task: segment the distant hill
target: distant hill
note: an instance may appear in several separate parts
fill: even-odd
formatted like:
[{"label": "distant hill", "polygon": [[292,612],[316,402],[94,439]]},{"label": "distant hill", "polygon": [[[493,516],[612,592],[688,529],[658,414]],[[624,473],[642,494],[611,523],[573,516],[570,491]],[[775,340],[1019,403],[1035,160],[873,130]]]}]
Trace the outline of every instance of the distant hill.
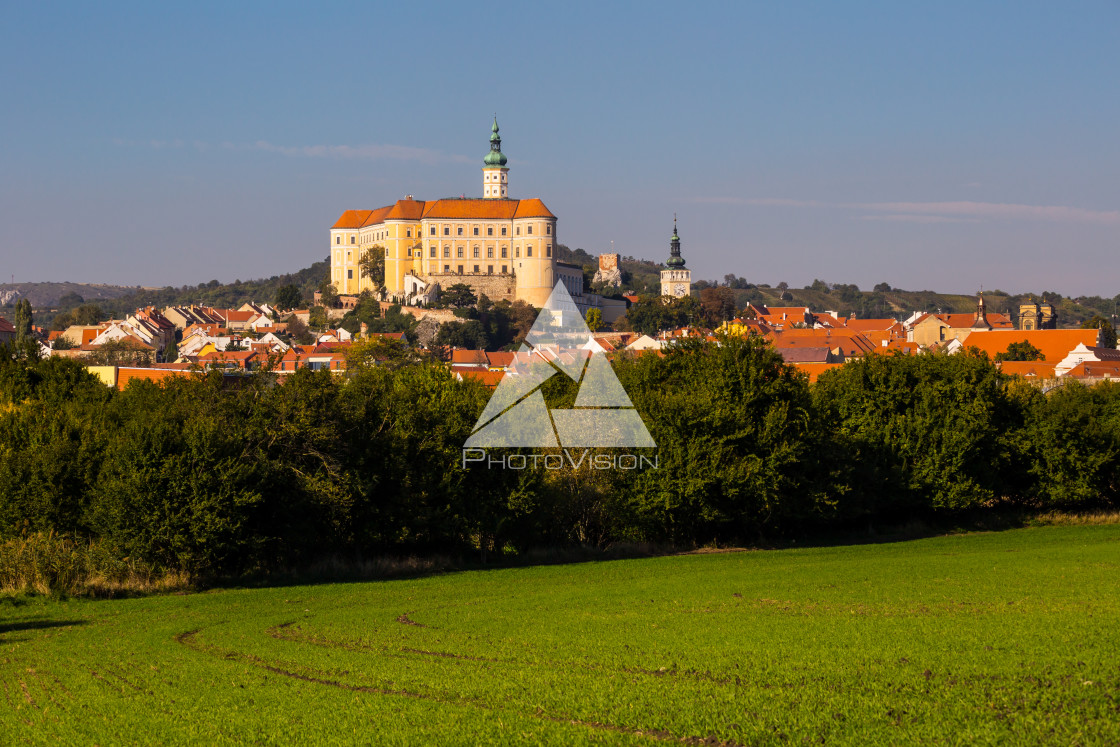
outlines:
[{"label": "distant hill", "polygon": [[[761,303],[771,306],[805,306],[816,312],[833,311],[842,317],[854,314],[860,318],[906,318],[916,311],[955,313],[975,312],[976,295],[944,294],[928,290],[912,291],[894,288],[883,282],[868,290],[862,290],[855,285],[830,283],[819,280],[804,288],[794,288],[781,284],[774,286],[764,283],[753,283],[733,275],[727,275],[720,281],[700,279],[693,275],[694,296],[702,289],[717,284],[730,286],[734,290],[737,308],[744,308],[748,302]],[[1020,304],[1030,299],[1047,301],[1054,305],[1061,327],[1074,327],[1097,314],[1111,319],[1115,327],[1120,298],[1084,297],[1069,298],[1051,291],[1013,295],[1000,290],[985,291],[986,305],[989,312],[1006,313],[1016,318]],[[663,264],[625,256],[619,258],[624,283],[620,289],[595,287],[591,282],[598,267],[598,258],[579,248],[573,250],[560,244],[556,253],[559,260],[584,267],[585,286],[605,295],[618,295],[625,292],[651,294],[660,293],[660,271],[667,268]]]},{"label": "distant hill", "polygon": [[47,308],[56,306],[63,297],[73,293],[79,295],[88,302],[94,302],[115,299],[144,290],[138,286],[124,286],[67,282],[29,282],[25,283],[0,283],[0,306],[13,306],[20,299],[29,299],[34,308]]},{"label": "distant hill", "polygon": [[309,303],[319,284],[329,276],[329,262],[325,259],[294,273],[273,276],[267,279],[249,280],[223,284],[216,280],[194,286],[151,288],[73,283],[32,283],[0,284],[0,315],[11,316],[11,308],[21,297],[30,300],[35,312],[35,323],[46,326],[57,313],[71,310],[83,304],[97,304],[109,318],[120,318],[139,307],[195,304],[226,308],[236,308],[248,301],[272,302],[279,289],[290,284],[296,285]]}]

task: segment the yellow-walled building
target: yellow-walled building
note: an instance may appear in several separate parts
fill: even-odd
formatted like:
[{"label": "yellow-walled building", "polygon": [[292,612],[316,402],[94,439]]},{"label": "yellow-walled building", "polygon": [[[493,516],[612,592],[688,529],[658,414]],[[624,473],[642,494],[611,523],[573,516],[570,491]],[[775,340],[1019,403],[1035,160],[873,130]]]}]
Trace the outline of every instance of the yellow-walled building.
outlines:
[{"label": "yellow-walled building", "polygon": [[404,304],[428,293],[436,282],[443,288],[462,282],[487,295],[492,301],[520,299],[539,307],[544,306],[556,280],[556,261],[554,253],[557,220],[540,199],[509,199],[508,194],[508,171],[495,118],[490,139],[490,151],[483,160],[483,198],[448,198],[431,201],[415,200],[411,195],[389,206],[373,210],[347,210],[330,229],[331,280],[339,294],[356,295],[366,290],[376,292],[372,279],[361,276],[360,262],[365,252],[379,247],[385,250],[385,293]]}]

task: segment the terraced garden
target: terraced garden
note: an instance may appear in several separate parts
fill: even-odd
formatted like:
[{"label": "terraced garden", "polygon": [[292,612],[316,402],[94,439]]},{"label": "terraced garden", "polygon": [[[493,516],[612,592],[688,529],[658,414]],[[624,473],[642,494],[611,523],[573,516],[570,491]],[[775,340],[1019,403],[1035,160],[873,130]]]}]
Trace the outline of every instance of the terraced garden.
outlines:
[{"label": "terraced garden", "polygon": [[1071,526],[952,536],[875,545],[709,554],[451,574],[414,580],[241,590],[101,602],[12,599],[0,601],[0,734],[5,744],[40,743],[588,744],[977,743],[1115,744],[1120,737],[1120,526]]}]

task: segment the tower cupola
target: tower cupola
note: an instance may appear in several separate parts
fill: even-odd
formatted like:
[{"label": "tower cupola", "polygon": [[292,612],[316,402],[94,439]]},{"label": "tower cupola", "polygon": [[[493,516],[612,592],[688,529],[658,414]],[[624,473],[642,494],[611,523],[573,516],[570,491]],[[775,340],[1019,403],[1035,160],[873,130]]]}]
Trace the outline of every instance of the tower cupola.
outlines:
[{"label": "tower cupola", "polygon": [[490,138],[490,150],[484,158],[483,172],[484,176],[484,198],[508,198],[508,178],[507,157],[501,152],[501,138],[499,132],[499,128],[495,115]]}]

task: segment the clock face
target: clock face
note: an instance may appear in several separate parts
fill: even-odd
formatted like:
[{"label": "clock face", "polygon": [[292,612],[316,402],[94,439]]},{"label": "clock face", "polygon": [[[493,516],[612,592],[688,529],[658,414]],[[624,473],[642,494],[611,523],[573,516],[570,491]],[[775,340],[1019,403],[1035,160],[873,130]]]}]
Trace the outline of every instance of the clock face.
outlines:
[{"label": "clock face", "polygon": [[685,285],[681,284],[678,284],[674,286],[673,292],[675,296],[681,297],[685,295],[686,289]]}]

